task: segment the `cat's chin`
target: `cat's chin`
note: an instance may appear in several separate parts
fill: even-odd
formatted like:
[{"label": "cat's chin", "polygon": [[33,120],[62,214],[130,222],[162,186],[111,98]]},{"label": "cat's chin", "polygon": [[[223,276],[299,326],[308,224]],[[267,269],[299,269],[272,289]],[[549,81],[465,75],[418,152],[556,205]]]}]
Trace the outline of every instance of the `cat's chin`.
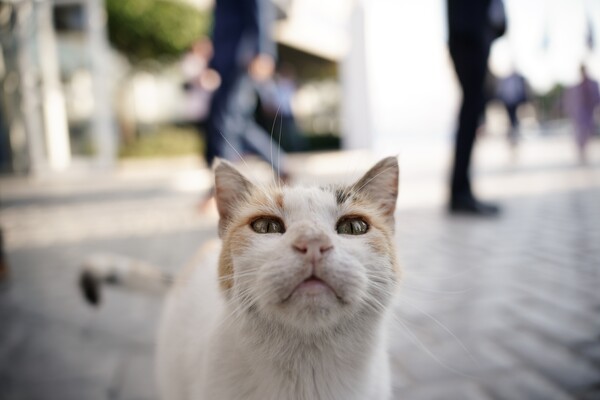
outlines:
[{"label": "cat's chin", "polygon": [[294,326],[300,330],[311,329],[318,327],[323,328],[330,325],[339,319],[340,313],[346,304],[341,297],[337,295],[335,289],[325,281],[316,277],[312,276],[297,284],[289,294],[278,303],[273,311],[280,316],[287,325]]},{"label": "cat's chin", "polygon": [[297,285],[287,297],[282,301],[286,302],[294,299],[305,298],[310,301],[318,301],[322,297],[333,297],[339,300],[341,300],[333,288],[325,281],[315,276],[311,276]]}]

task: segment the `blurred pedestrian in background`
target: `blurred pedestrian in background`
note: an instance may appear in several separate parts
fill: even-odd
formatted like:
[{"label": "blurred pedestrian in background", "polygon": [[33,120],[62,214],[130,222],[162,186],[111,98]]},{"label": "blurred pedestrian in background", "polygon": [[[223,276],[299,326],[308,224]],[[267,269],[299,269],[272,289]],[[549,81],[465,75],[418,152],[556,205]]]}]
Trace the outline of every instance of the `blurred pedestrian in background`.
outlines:
[{"label": "blurred pedestrian in background", "polygon": [[520,105],[524,104],[527,100],[526,83],[524,77],[514,70],[508,75],[498,79],[496,93],[497,97],[505,108],[509,119],[510,126],[508,132],[508,140],[513,149],[517,146],[520,138],[519,129],[519,124],[517,112]]},{"label": "blurred pedestrian in background", "polygon": [[586,153],[586,147],[589,140],[596,129],[594,117],[594,112],[596,108],[600,103],[600,93],[598,83],[588,75],[585,66],[582,65],[580,70],[581,74],[581,81],[576,85],[567,89],[564,95],[564,106],[573,123],[575,138],[580,160],[583,164],[587,162]]},{"label": "blurred pedestrian in background", "polygon": [[447,0],[449,35],[449,50],[463,95],[458,121],[458,127],[455,140],[454,158],[451,177],[451,189],[449,210],[453,213],[467,213],[475,215],[489,216],[498,214],[499,210],[498,206],[478,200],[473,194],[470,178],[470,168],[472,151],[479,121],[483,114],[485,104],[484,83],[486,75],[488,58],[492,41],[503,34],[506,28],[503,4],[498,0]]},{"label": "blurred pedestrian in background", "polygon": [[272,165],[277,175],[283,180],[287,179],[286,164],[286,155],[273,141],[268,133],[258,125],[254,119],[257,101],[256,85],[271,78],[275,68],[276,46],[270,34],[271,26],[274,16],[274,9],[270,0],[217,0],[215,5],[213,35],[214,54],[209,66],[218,72],[222,82],[212,98],[208,120],[206,144],[206,159],[209,166],[216,156],[234,161],[238,159],[238,152],[252,151]]},{"label": "blurred pedestrian in background", "polygon": [[0,283],[8,278],[9,269],[4,247],[4,241],[2,229],[0,227]]},{"label": "blurred pedestrian in background", "polygon": [[196,126],[199,132],[206,133],[206,121],[208,117],[210,103],[212,95],[220,84],[220,77],[217,72],[209,68],[209,62],[212,57],[213,51],[212,43],[208,37],[203,37],[195,42],[190,50],[184,57],[181,64],[182,72],[185,80],[183,86],[186,93],[186,101],[185,118]]},{"label": "blurred pedestrian in background", "polygon": [[292,100],[297,90],[296,76],[294,67],[290,64],[284,62],[279,65],[275,74],[274,78],[265,82],[259,86],[259,96],[261,104],[261,108],[260,113],[262,117],[260,122],[263,127],[275,130],[275,136],[281,147],[287,151],[294,152],[304,151],[308,148],[306,139],[300,132],[296,123],[292,107]]}]

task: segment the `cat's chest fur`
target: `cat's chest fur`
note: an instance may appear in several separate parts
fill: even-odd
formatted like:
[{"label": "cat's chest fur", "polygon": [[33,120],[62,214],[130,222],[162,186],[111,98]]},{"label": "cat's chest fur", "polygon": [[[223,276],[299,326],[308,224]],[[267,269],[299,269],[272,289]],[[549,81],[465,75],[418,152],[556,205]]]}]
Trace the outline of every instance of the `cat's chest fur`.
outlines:
[{"label": "cat's chest fur", "polygon": [[[285,332],[276,332],[266,324],[260,327],[232,326],[226,319],[231,312],[215,284],[211,287],[210,282],[217,282],[216,265],[198,265],[194,270],[169,298],[162,323],[159,352],[159,381],[166,400],[210,399],[235,400],[273,400],[286,399],[309,400],[380,400],[389,398],[389,375],[385,324],[372,321],[366,316],[362,323],[379,325],[375,331],[369,328],[350,336],[346,330],[359,331],[356,326],[339,326],[340,332],[326,335],[321,340],[313,338],[313,343],[287,336]],[[203,261],[216,263],[217,255],[207,254]],[[246,329],[254,331],[252,335],[245,334]]]},{"label": "cat's chest fur", "polygon": [[386,400],[391,393],[387,347],[387,323],[398,276],[398,268],[392,242],[398,171],[396,159],[388,158],[378,164],[353,185],[346,187],[311,188],[259,188],[250,183],[230,165],[225,162],[216,168],[216,198],[219,209],[221,244],[209,245],[189,268],[181,273],[178,282],[168,296],[161,324],[158,345],[158,378],[163,400],[317,400]]},{"label": "cat's chest fur", "polygon": [[[272,362],[261,358],[258,349],[245,354],[230,353],[222,360],[214,360],[213,366],[220,363],[220,367],[208,376],[211,381],[221,374],[229,375],[228,382],[237,382],[234,386],[221,385],[212,393],[210,398],[237,399],[324,399],[383,399],[386,385],[378,385],[373,381],[378,378],[376,373],[385,369],[387,361],[384,353],[380,354],[381,360],[356,360],[367,355],[335,354],[340,349],[318,349],[299,348],[288,350],[289,354],[280,354],[285,361]],[[232,371],[230,365],[240,366]]]}]

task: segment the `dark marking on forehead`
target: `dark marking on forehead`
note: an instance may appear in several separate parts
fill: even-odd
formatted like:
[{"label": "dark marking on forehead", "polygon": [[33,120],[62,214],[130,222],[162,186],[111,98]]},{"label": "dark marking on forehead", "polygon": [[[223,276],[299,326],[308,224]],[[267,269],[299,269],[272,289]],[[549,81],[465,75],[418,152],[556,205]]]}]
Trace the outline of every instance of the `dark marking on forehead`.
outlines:
[{"label": "dark marking on forehead", "polygon": [[350,190],[344,189],[339,188],[335,190],[335,196],[337,204],[340,205],[344,203],[350,198],[351,194]]},{"label": "dark marking on forehead", "polygon": [[353,191],[351,187],[342,186],[334,185],[329,185],[327,186],[322,186],[319,188],[323,191],[332,193],[334,196],[338,205],[342,205],[349,200],[353,201],[357,201],[357,194]]},{"label": "dark marking on forehead", "polygon": [[348,188],[345,188],[341,189],[336,189],[335,194],[335,200],[339,206],[345,203],[349,200],[355,201],[357,200],[356,195],[353,191]]}]

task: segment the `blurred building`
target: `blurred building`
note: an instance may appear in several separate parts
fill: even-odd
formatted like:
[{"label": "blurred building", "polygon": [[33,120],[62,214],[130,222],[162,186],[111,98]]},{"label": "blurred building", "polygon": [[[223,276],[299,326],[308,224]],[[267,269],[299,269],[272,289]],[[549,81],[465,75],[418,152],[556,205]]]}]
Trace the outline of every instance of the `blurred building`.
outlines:
[{"label": "blurred building", "polygon": [[[75,165],[110,166],[114,162],[119,146],[114,114],[118,113],[120,134],[127,139],[133,133],[162,124],[182,123],[185,98],[182,92],[180,71],[175,66],[133,70],[108,46],[104,0],[14,0],[0,2],[0,77],[2,93],[0,100],[0,171],[40,173],[65,170]],[[459,94],[446,47],[445,0],[434,0],[422,2],[377,0],[272,0],[277,8],[278,19],[273,30],[282,58],[296,67],[299,84],[292,103],[301,129],[314,135],[341,134],[344,149],[365,148],[380,152],[399,152],[407,141],[437,138],[447,140],[453,131]],[[595,0],[538,0],[527,2],[505,0],[509,22],[507,36],[494,45],[490,63],[496,73],[503,64],[509,64],[524,75],[538,94],[550,93],[557,85],[575,84],[580,63],[585,62],[592,76],[600,78],[600,52],[597,45],[597,32],[600,25],[600,3]],[[211,8],[215,0],[182,0],[204,10]],[[121,80],[112,96],[117,77]]]},{"label": "blurred building", "polygon": [[[106,14],[103,0],[15,0],[0,3],[0,20],[3,67],[0,71],[2,86],[2,116],[0,120],[0,168],[6,172],[41,174],[81,167],[106,167],[113,164],[117,156],[120,135],[128,140],[138,132],[151,131],[154,126],[182,123],[185,98],[180,89],[178,66],[150,64],[151,68],[132,68],[126,61],[120,62],[115,50],[109,47],[106,29]],[[340,84],[337,74],[337,65],[341,62],[348,47],[346,22],[353,3],[343,0],[321,2],[313,0],[273,0],[277,9],[278,20],[273,32],[284,57],[291,57],[299,66],[299,75],[302,79],[295,106],[302,129],[315,134],[340,133]],[[212,0],[182,0],[202,9],[212,8]]]},{"label": "blurred building", "polygon": [[3,66],[0,71],[2,86],[2,119],[3,169],[10,172],[40,174],[67,169],[75,163],[93,166],[110,166],[114,161],[116,145],[110,90],[110,56],[106,33],[106,17],[102,0],[54,0],[50,1],[17,0],[0,3],[0,23]]}]

